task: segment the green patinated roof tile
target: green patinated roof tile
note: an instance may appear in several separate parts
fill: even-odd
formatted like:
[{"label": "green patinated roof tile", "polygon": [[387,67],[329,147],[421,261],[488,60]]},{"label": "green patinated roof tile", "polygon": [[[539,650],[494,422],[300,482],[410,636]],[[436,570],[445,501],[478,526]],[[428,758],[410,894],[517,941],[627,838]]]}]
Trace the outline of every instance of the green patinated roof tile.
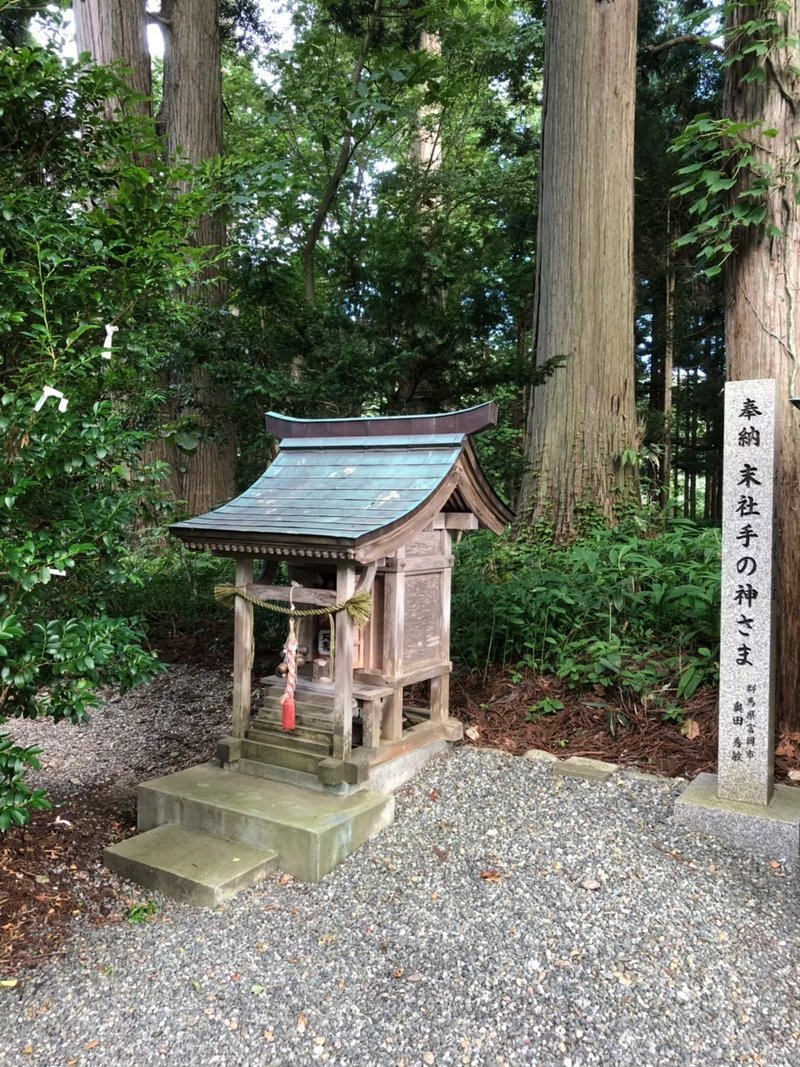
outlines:
[{"label": "green patinated roof tile", "polygon": [[256,482],[240,496],[213,511],[171,527],[172,532],[189,540],[193,536],[208,537],[217,533],[231,538],[238,534],[260,537],[295,534],[314,537],[315,533],[350,543],[373,533],[411,513],[434,493],[455,466],[466,438],[462,433],[421,436],[310,438],[284,441],[274,462]]}]

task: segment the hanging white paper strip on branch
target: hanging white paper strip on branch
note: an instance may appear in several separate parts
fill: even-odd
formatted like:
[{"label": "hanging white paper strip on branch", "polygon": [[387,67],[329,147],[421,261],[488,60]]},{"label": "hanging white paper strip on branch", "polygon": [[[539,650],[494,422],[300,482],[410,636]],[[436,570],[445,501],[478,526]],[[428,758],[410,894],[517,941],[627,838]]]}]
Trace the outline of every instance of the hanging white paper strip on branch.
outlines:
[{"label": "hanging white paper strip on branch", "polygon": [[41,395],[34,407],[35,412],[41,410],[48,398],[53,397],[59,398],[58,411],[62,413],[66,411],[68,406],[68,401],[62,392],[46,384]]},{"label": "hanging white paper strip on branch", "polygon": [[111,324],[106,324],[105,329],[106,333],[103,345],[103,349],[102,358],[110,360],[114,334],[119,330],[118,326]]}]

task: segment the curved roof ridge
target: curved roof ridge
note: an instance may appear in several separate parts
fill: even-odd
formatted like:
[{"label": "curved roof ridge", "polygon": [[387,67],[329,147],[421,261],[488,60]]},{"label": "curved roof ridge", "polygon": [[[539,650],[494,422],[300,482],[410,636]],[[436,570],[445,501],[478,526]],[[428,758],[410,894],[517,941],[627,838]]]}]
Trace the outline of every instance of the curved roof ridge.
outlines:
[{"label": "curved roof ridge", "polygon": [[411,437],[434,434],[473,434],[497,424],[498,406],[492,401],[454,412],[418,415],[378,416],[320,419],[301,419],[269,411],[265,417],[267,431],[279,439],[358,437]]}]

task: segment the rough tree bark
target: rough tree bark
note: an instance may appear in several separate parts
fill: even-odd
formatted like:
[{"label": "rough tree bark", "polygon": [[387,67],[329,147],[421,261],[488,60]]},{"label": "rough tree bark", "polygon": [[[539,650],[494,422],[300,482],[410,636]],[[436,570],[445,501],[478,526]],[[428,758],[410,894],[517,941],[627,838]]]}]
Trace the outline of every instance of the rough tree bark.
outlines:
[{"label": "rough tree bark", "polygon": [[539,214],[532,347],[536,366],[562,356],[566,364],[531,392],[527,412],[526,452],[529,468],[522,485],[521,520],[528,522],[551,516],[557,540],[567,539],[576,531],[576,505],[594,505],[612,522],[620,492],[635,484],[635,466],[621,462],[625,450],[636,447],[633,344],[633,151],[637,1],[555,0],[548,4]]},{"label": "rough tree bark", "polygon": [[[440,170],[442,161],[441,118],[441,108],[435,104],[421,107],[417,117],[417,129],[412,145],[412,157],[426,174]],[[419,42],[419,50],[432,57],[441,56],[442,48],[441,38],[438,33],[427,30],[421,30]]]},{"label": "rough tree bark", "polygon": [[[121,61],[132,70],[131,85],[148,96],[151,90],[151,70],[147,39],[147,21],[152,18],[161,25],[165,40],[162,104],[157,120],[168,159],[200,163],[222,154],[222,115],[220,41],[218,14],[219,0],[162,0],[160,13],[146,15],[146,0],[74,0],[77,50],[90,52],[97,65]],[[146,461],[165,460],[172,471],[163,486],[174,500],[185,500],[191,513],[205,512],[236,494],[236,438],[226,391],[212,382],[204,366],[196,365],[176,378],[165,376],[164,387],[174,397],[160,415],[168,422],[191,416],[198,421],[203,438],[194,453],[186,454],[170,439],[159,438],[147,448]],[[223,248],[227,242],[223,217],[210,216],[200,221],[194,241],[199,247]],[[208,284],[207,278],[195,287],[192,296],[197,302],[218,306],[226,296],[222,284]],[[142,104],[142,114],[149,114],[149,105]]]},{"label": "rough tree bark", "polygon": [[[411,145],[410,160],[416,169],[420,192],[416,225],[426,244],[430,246],[435,234],[435,215],[443,206],[434,181],[442,167],[442,121],[441,106],[429,103],[418,108],[414,134]],[[387,410],[392,414],[421,414],[429,410],[429,401],[424,394],[427,373],[437,354],[427,352],[417,333],[416,324],[412,322],[409,326],[408,346],[421,352],[407,367],[405,374],[387,394]],[[442,52],[442,42],[438,33],[423,29],[420,33],[418,49],[429,57],[439,57]],[[432,298],[444,309],[446,304],[446,290],[440,286],[432,287],[428,271],[422,271]]]},{"label": "rough tree bark", "polygon": [[[757,129],[747,135],[752,141],[756,168],[772,175],[766,218],[760,226],[749,226],[743,231],[734,255],[729,259],[726,280],[725,330],[729,380],[739,380],[775,377],[781,384],[782,397],[777,530],[777,720],[796,727],[800,725],[800,604],[796,585],[800,569],[800,413],[790,406],[789,398],[800,393],[798,304],[800,300],[800,207],[798,203],[800,164],[800,57],[800,7],[793,3],[786,14],[774,14],[784,36],[794,43],[772,48],[766,57],[742,54],[749,37],[736,33],[750,20],[764,16],[764,5],[735,8],[728,18],[729,45],[740,58],[727,68],[724,95],[726,116],[738,122],[758,122],[763,129],[777,130],[777,136],[763,138]],[[754,80],[743,79],[757,65],[762,69]]]},{"label": "rough tree bark", "polygon": [[[160,18],[165,43],[162,103],[157,119],[169,160],[185,160],[193,164],[204,163],[223,154],[220,35],[218,22],[219,0],[162,0]],[[187,457],[172,441],[164,441],[159,457],[170,463],[172,474],[167,486],[175,499],[186,500],[191,513],[205,512],[236,495],[236,434],[226,389],[212,381],[205,367],[196,365],[171,385],[179,398],[173,405],[173,417],[197,416],[204,436],[194,453]],[[202,218],[195,236],[196,245],[213,249],[226,247],[227,239],[224,218],[219,214]],[[209,284],[206,280],[194,289],[193,298],[209,306],[220,306],[226,297],[222,283]],[[179,397],[188,395],[189,403],[184,407]]]},{"label": "rough tree bark", "polygon": [[[120,60],[130,69],[129,83],[132,89],[146,98],[135,105],[135,113],[150,116],[150,98],[152,90],[151,67],[147,37],[146,0],[74,0],[73,7],[77,53],[89,52],[96,64],[106,66]],[[108,101],[107,110],[110,115],[116,109],[117,101]]]}]

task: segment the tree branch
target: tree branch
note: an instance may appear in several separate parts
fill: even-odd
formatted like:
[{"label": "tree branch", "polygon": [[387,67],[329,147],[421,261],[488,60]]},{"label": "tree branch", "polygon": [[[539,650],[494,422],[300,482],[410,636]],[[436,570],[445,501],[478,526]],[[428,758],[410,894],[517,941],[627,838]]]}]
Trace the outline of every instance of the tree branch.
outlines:
[{"label": "tree branch", "polygon": [[671,39],[646,46],[639,49],[639,53],[653,55],[682,44],[695,44],[712,49],[719,52],[724,52],[724,47],[705,36],[697,34],[684,34]]},{"label": "tree branch", "polygon": [[[306,236],[304,247],[304,280],[306,299],[309,305],[313,306],[315,299],[315,281],[314,260],[317,243],[330,210],[350,163],[353,153],[362,140],[354,137],[351,118],[348,117],[342,139],[338,158],[326,190],[317,208]],[[358,87],[361,81],[365,65],[374,40],[382,13],[382,0],[374,0],[374,6],[368,22],[367,28],[351,79],[352,93],[352,101],[356,99]]]}]

